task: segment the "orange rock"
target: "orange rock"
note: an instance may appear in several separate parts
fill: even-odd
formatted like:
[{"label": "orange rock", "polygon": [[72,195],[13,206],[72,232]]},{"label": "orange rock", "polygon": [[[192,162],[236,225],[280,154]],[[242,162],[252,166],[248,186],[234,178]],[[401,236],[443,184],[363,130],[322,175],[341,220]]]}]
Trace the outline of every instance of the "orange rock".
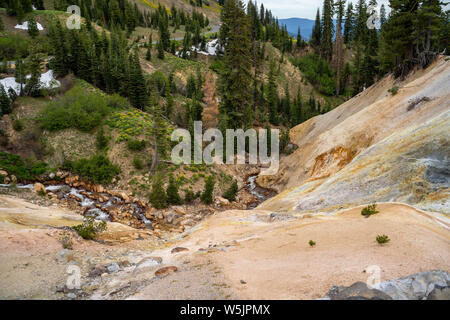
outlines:
[{"label": "orange rock", "polygon": [[189,249],[182,247],[177,247],[171,250],[172,255],[173,254],[185,251],[189,251]]},{"label": "orange rock", "polygon": [[178,270],[178,268],[174,266],[167,266],[169,267],[164,267],[159,269],[155,272],[155,276],[162,277],[166,276],[173,272],[177,272]]}]

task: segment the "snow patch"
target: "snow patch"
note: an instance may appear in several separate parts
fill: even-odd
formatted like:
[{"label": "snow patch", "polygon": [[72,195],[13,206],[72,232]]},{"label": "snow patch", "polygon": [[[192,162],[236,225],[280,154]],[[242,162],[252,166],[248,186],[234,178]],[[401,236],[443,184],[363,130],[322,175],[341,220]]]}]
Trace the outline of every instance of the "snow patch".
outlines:
[{"label": "snow patch", "polygon": [[[60,86],[60,82],[54,78],[53,71],[54,70],[48,70],[47,72],[41,75],[40,80],[40,88],[43,89],[52,89],[56,88]],[[9,89],[12,89],[18,96],[20,93],[20,87],[21,87],[20,83],[16,82],[16,79],[13,77],[10,77],[0,80],[0,84],[4,87],[5,91],[8,93]],[[29,75],[25,78],[29,79],[32,75]],[[26,84],[22,84],[23,88]]]},{"label": "snow patch", "polygon": [[[219,43],[218,39],[214,39],[214,40],[207,42],[203,51],[200,46],[198,47],[192,46],[190,50],[190,51],[187,52],[188,57],[192,52],[196,51],[198,54],[209,55],[217,55],[222,49]],[[181,56],[181,52],[176,52],[176,56]]]},{"label": "snow patch", "polygon": [[[28,30],[29,26],[28,27],[29,23],[30,22],[26,21],[21,24],[17,24],[15,27],[15,29]],[[44,29],[42,25],[38,22],[36,22],[37,27],[39,31],[43,31]]]}]

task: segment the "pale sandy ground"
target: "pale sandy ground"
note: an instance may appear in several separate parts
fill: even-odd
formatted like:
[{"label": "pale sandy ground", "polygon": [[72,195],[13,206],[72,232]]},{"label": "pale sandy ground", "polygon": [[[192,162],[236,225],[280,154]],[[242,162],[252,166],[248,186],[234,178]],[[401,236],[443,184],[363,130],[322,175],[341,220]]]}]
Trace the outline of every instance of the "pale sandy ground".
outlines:
[{"label": "pale sandy ground", "polygon": [[[334,216],[312,216],[296,217],[292,220],[272,222],[268,218],[271,211],[227,211],[209,217],[188,235],[156,247],[147,241],[134,241],[109,245],[88,241],[76,241],[73,250],[74,262],[82,267],[82,274],[89,273],[87,268],[100,262],[86,263],[91,260],[112,261],[140,259],[144,256],[159,256],[163,258],[163,264],[133,272],[121,272],[107,276],[93,292],[93,299],[312,299],[321,297],[334,285],[349,285],[356,281],[365,281],[369,275],[363,271],[370,265],[378,265],[381,269],[381,281],[392,279],[427,270],[440,269],[450,271],[450,221],[445,216],[424,214],[409,206],[400,204],[378,204],[379,214],[366,218],[360,215],[360,208],[351,209]],[[8,299],[59,299],[65,296],[55,294],[55,286],[65,282],[67,263],[58,262],[58,254],[62,248],[51,228],[46,228],[42,225],[69,225],[78,223],[80,217],[67,210],[39,207],[19,199],[0,196],[0,297]],[[161,279],[154,277],[154,270],[167,265],[177,266],[179,271]],[[388,234],[392,241],[380,247],[374,239],[379,234]],[[176,246],[187,247],[189,251],[173,254],[169,252]],[[316,240],[317,246],[310,249],[308,240]],[[11,218],[16,217],[13,224]]]},{"label": "pale sandy ground", "polygon": [[[450,236],[448,219],[442,216],[441,222],[406,205],[396,204],[383,204],[378,206],[380,213],[365,219],[360,213],[361,209],[357,208],[343,212],[336,216],[323,217],[319,216],[275,223],[251,222],[249,218],[250,212],[234,211],[219,217],[213,217],[208,220],[203,229],[194,234],[182,245],[188,247],[202,247],[209,243],[219,243],[232,240],[240,241],[238,245],[223,252],[210,253],[210,258],[221,268],[228,279],[236,296],[243,299],[310,299],[322,297],[333,285],[349,285],[357,281],[367,281],[368,275],[364,271],[369,265],[378,265],[381,269],[381,281],[392,279],[427,270],[440,269],[450,271]],[[374,240],[378,234],[387,234],[391,239],[391,243],[381,246]],[[308,243],[310,239],[316,241],[316,247],[311,248]],[[244,280],[248,284],[241,284],[240,280]]]}]

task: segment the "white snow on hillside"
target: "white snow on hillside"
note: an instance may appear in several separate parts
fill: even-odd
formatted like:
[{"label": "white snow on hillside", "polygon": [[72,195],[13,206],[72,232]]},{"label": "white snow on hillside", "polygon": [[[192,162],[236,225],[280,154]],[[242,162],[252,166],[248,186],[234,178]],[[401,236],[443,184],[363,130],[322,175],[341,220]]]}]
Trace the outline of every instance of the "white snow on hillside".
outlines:
[{"label": "white snow on hillside", "polygon": [[[211,41],[206,43],[206,46],[205,51],[198,51],[198,53],[206,55],[217,55],[217,52],[220,51],[220,47],[218,39],[215,39]],[[193,46],[193,48],[192,51],[194,48]]]},{"label": "white snow on hillside", "polygon": [[[214,39],[214,40],[207,42],[205,46],[205,50],[201,50],[201,48],[199,47],[192,46],[189,52],[187,52],[187,55],[190,55],[191,52],[197,51],[198,54],[209,55],[218,55],[216,54],[222,50],[222,49],[219,43],[218,39]],[[181,52],[176,52],[176,55],[179,56],[181,55]]]},{"label": "white snow on hillside", "polygon": [[[54,70],[50,70],[45,73],[41,74],[40,81],[41,86],[39,87],[42,89],[51,89],[56,88],[60,86],[60,82],[54,78],[53,71]],[[4,79],[0,80],[0,84],[4,87],[5,91],[8,92],[10,88],[14,90],[18,96],[20,93],[20,83],[16,82],[16,79],[13,77],[9,77]],[[29,75],[25,78],[29,79],[32,75]],[[26,85],[22,84],[23,88]]]},{"label": "white snow on hillside", "polygon": [[[28,30],[28,26],[29,22],[27,21],[26,21],[21,24],[16,25],[15,28],[15,29]],[[41,31],[45,30],[44,29],[42,25],[38,22],[36,22],[38,30]]]}]

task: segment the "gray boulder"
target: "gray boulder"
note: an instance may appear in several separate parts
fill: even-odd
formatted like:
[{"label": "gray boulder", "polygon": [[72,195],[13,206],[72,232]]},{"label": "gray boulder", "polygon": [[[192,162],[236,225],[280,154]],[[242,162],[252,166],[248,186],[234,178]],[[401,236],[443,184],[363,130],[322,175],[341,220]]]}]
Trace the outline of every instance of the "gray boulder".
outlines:
[{"label": "gray boulder", "polygon": [[[446,287],[450,285],[450,276],[446,271],[440,270],[433,270],[419,273],[397,279],[384,282],[379,285],[378,289],[384,292],[390,296],[395,300],[425,300],[437,286],[442,287]],[[437,290],[434,295],[439,296]]]}]

